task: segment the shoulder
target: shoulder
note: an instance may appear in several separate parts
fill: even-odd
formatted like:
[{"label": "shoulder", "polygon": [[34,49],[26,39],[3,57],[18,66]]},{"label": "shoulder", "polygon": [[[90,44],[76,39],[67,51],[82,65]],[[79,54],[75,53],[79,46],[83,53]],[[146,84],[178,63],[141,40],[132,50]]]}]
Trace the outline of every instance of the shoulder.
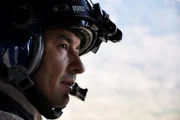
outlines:
[{"label": "shoulder", "polygon": [[25,120],[21,118],[16,115],[14,115],[14,114],[3,111],[0,110],[0,116],[1,120]]},{"label": "shoulder", "polygon": [[[0,80],[0,113],[0,120],[26,120],[28,119],[41,120],[41,115],[37,110],[27,99],[23,94],[14,87],[12,85],[8,84],[3,81]],[[16,117],[19,116],[21,117]]]}]

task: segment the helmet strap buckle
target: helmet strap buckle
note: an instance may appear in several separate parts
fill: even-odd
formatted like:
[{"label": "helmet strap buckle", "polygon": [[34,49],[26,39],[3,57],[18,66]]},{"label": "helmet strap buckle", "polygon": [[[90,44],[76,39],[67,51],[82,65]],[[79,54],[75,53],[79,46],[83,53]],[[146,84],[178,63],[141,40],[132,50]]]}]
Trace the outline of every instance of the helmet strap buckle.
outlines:
[{"label": "helmet strap buckle", "polygon": [[9,70],[9,82],[10,82],[16,86],[20,91],[24,91],[33,86],[34,84],[34,83],[31,79],[27,73],[27,71],[23,66],[15,65],[16,66],[12,66]]}]

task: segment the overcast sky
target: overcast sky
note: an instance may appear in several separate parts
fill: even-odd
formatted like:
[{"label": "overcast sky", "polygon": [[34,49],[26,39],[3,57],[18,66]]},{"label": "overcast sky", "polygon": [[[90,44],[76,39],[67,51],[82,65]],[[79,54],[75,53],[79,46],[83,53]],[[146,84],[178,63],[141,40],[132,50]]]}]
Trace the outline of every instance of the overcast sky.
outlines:
[{"label": "overcast sky", "polygon": [[123,32],[123,40],[118,43],[103,43],[98,53],[96,54],[91,53],[82,57],[82,59],[86,67],[86,72],[76,78],[78,82],[82,87],[87,87],[89,90],[85,103],[73,97],[72,96],[69,104],[63,111],[63,115],[60,120],[180,120],[180,53],[180,0],[94,0],[94,3],[99,2],[104,10],[109,13],[111,18]]}]

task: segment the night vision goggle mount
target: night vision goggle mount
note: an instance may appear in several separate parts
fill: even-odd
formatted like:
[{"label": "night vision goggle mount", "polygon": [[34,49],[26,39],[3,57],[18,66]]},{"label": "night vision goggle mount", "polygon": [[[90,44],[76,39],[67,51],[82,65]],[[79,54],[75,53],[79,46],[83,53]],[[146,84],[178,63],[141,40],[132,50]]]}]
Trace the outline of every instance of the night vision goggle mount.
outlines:
[{"label": "night vision goggle mount", "polygon": [[99,29],[98,33],[98,37],[103,41],[107,42],[109,40],[115,43],[115,42],[119,42],[122,38],[122,33],[112,21],[110,20],[109,15],[110,14],[108,14],[103,10],[101,10],[99,3],[97,3],[93,5],[97,25]]}]

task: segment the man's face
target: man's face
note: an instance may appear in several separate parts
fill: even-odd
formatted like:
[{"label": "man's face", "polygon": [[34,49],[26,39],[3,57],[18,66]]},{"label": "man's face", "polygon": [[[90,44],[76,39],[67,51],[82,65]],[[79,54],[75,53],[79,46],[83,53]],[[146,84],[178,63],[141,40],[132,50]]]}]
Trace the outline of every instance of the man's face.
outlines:
[{"label": "man's face", "polygon": [[63,29],[57,28],[56,29],[50,30],[46,30],[44,33],[45,45],[43,57],[42,62],[38,70],[35,74],[34,78],[36,83],[37,88],[48,100],[52,105],[52,107],[62,107],[66,106],[69,100],[69,93],[71,90],[71,86],[75,83],[76,75],[84,72],[85,70],[84,66],[79,57],[78,53],[78,49],[80,44],[80,40],[76,35],[69,31]]}]

